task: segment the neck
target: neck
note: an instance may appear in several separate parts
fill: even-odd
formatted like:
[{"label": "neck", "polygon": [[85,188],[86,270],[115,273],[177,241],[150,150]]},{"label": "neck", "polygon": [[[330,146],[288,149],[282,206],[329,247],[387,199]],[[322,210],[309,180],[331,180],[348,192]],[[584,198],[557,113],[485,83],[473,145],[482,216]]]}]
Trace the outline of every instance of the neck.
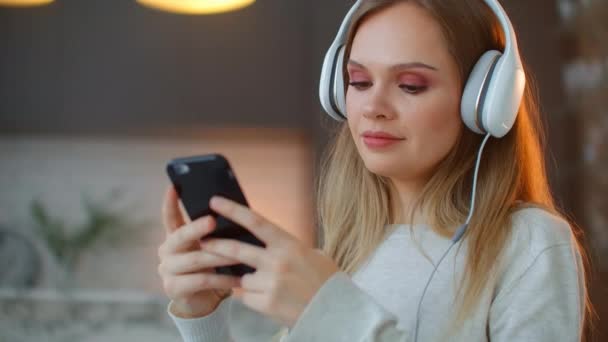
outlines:
[{"label": "neck", "polygon": [[421,182],[404,181],[395,179],[391,179],[391,200],[395,223],[408,223],[417,224],[425,222],[423,212],[424,214],[424,208],[418,208],[414,213],[413,222],[410,222],[410,215],[424,187],[425,183]]}]

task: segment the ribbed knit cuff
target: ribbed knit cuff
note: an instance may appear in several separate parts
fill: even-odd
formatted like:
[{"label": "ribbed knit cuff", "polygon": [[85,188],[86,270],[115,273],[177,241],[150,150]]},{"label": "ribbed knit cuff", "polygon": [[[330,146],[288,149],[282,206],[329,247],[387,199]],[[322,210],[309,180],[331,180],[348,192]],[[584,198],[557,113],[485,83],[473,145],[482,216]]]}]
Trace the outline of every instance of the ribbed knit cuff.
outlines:
[{"label": "ribbed knit cuff", "polygon": [[169,303],[167,310],[168,314],[173,320],[184,342],[225,342],[232,341],[229,332],[227,314],[229,299],[222,301],[218,307],[209,315],[197,318],[186,319],[175,316],[170,309],[173,302]]}]

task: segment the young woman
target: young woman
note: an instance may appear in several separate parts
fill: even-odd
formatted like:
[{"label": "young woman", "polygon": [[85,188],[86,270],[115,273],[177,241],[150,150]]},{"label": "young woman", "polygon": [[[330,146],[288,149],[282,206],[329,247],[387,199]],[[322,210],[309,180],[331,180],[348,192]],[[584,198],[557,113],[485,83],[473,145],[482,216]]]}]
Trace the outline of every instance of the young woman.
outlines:
[{"label": "young woman", "polygon": [[[247,228],[268,245],[265,249],[232,240],[198,241],[214,229],[215,222],[208,216],[187,224],[178,210],[176,194],[171,187],[165,196],[164,215],[167,237],[159,249],[161,275],[167,295],[172,299],[169,311],[185,341],[240,341],[238,334],[248,334],[241,340],[330,341],[580,341],[588,307],[582,251],[570,226],[555,208],[545,173],[540,122],[532,85],[525,83],[514,34],[506,16],[496,1],[468,0],[359,0],[346,18],[344,61],[339,53],[328,53],[321,82],[321,95],[325,109],[335,118],[348,118],[339,129],[324,164],[318,200],[323,239],[322,250],[310,249],[269,221],[249,209],[219,197],[210,202],[214,210]],[[258,270],[239,279],[213,273],[213,267],[243,262]],[[494,78],[509,85],[485,84]],[[344,89],[333,90],[331,82]],[[346,93],[343,104],[340,91]]]}]

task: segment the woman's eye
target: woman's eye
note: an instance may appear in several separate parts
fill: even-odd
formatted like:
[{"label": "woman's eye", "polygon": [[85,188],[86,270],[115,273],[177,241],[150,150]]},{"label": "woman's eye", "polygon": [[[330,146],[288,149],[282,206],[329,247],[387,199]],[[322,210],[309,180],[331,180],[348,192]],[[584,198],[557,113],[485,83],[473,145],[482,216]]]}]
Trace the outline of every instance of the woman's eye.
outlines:
[{"label": "woman's eye", "polygon": [[398,86],[406,92],[412,94],[416,94],[421,92],[425,90],[426,88],[426,86],[421,86],[413,85],[402,84],[402,85]]},{"label": "woman's eye", "polygon": [[[399,85],[399,87],[404,91],[411,94],[417,94],[423,91],[428,87],[424,86],[412,85],[405,84]],[[363,90],[368,88],[372,86],[372,82],[366,81],[354,81],[349,83],[349,86],[353,87],[358,90]]]},{"label": "woman's eye", "polygon": [[361,81],[357,82],[351,82],[350,81],[349,86],[351,86],[358,90],[362,90],[371,86],[371,82],[364,81]]}]

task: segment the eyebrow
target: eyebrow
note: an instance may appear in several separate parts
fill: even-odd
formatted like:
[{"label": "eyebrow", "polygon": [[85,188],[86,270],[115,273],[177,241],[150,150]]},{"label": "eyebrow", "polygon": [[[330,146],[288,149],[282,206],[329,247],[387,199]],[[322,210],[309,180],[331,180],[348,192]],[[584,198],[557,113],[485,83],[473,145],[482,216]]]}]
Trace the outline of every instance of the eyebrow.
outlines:
[{"label": "eyebrow", "polygon": [[[424,68],[436,71],[439,70],[435,67],[421,62],[411,62],[407,63],[402,63],[393,65],[388,69],[393,70],[401,69],[418,68]],[[349,59],[347,64],[352,64],[358,67],[365,69],[367,69],[364,65],[351,59]]]}]

